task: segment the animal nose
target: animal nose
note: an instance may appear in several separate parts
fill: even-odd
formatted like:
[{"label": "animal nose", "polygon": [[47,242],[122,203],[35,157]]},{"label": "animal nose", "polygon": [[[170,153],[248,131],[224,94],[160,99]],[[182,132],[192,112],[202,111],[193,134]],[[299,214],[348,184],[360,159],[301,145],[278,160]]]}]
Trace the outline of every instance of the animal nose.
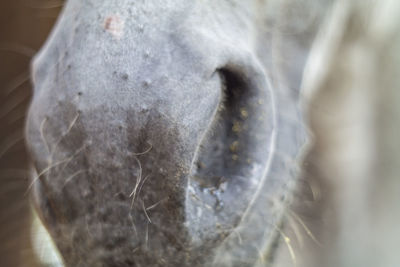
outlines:
[{"label": "animal nose", "polygon": [[[57,102],[46,87],[33,101],[27,131],[28,140],[38,169],[38,176],[33,179],[41,179],[41,194],[45,194],[49,212],[42,214],[52,229],[60,250],[70,251],[71,247],[90,249],[97,251],[128,249],[139,252],[134,262],[145,264],[161,258],[167,258],[178,264],[186,261],[186,255],[191,255],[191,261],[206,262],[205,255],[217,253],[214,248],[225,242],[227,247],[233,231],[243,231],[243,244],[260,239],[250,226],[246,226],[252,218],[249,214],[264,187],[265,180],[274,146],[274,105],[273,96],[265,74],[253,64],[227,63],[215,71],[211,84],[202,91],[209,90],[208,99],[204,94],[202,107],[194,106],[190,113],[176,113],[173,105],[166,106],[162,101],[140,102],[132,94],[124,99],[118,96],[103,97],[110,91],[96,89],[104,96],[94,100],[89,90],[63,88],[57,92]],[[173,92],[171,84],[161,87],[168,92]],[[193,113],[197,113],[197,124],[189,119],[195,117]],[[260,217],[270,218],[267,210]],[[153,88],[147,87],[139,95]],[[65,243],[65,238],[73,243]],[[177,104],[176,99],[170,101]]]}]

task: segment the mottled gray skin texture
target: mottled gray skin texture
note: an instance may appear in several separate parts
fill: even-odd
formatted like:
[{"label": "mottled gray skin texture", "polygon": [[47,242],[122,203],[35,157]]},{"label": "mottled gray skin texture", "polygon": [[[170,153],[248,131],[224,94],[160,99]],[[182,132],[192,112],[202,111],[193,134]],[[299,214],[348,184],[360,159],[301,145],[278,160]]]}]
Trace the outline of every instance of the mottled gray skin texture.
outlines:
[{"label": "mottled gray skin texture", "polygon": [[[262,255],[271,258],[281,222],[282,207],[296,176],[296,159],[305,140],[298,104],[300,77],[309,46],[307,32],[296,24],[296,6],[292,15],[282,14],[284,4],[268,5],[262,1],[219,1],[158,0],[144,1],[114,0],[107,1],[69,0],[50,38],[33,62],[32,73],[35,88],[26,128],[26,137],[36,172],[33,176],[33,198],[36,208],[60,251],[66,266],[192,266],[254,266]],[[289,24],[279,16],[292,18]]]}]

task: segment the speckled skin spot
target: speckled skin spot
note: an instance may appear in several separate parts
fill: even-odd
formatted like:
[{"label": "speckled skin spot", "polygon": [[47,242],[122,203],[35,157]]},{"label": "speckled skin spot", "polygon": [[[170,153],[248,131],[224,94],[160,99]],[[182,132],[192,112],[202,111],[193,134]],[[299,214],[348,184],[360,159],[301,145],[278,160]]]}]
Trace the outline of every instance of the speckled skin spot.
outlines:
[{"label": "speckled skin spot", "polygon": [[112,34],[115,38],[119,39],[123,36],[124,32],[124,27],[125,21],[120,16],[116,15],[110,15],[112,16],[107,16],[104,21],[104,29],[108,32]]}]

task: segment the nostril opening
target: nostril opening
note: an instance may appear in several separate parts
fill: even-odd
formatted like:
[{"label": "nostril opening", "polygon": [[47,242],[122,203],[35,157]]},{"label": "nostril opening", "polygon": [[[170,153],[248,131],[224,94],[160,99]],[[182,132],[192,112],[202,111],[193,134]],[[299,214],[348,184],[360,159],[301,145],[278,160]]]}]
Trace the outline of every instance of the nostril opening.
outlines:
[{"label": "nostril opening", "polygon": [[238,72],[234,72],[227,69],[222,69],[218,70],[222,83],[221,87],[223,97],[221,99],[213,124],[208,131],[207,136],[200,146],[199,156],[196,163],[197,169],[193,178],[200,182],[201,187],[206,188],[216,188],[224,181],[231,178],[230,170],[239,162],[248,160],[242,152],[246,145],[241,138],[245,135],[249,128],[246,122],[250,113],[247,101],[248,95],[250,91],[243,75]]},{"label": "nostril opening", "polygon": [[[218,71],[221,77],[223,84],[222,89],[224,96],[222,103],[227,110],[231,113],[235,111],[241,103],[239,102],[243,101],[244,93],[245,95],[247,84],[246,86],[245,76],[240,74],[240,72],[234,72],[228,69],[219,69]],[[234,113],[230,115],[235,115]]]},{"label": "nostril opening", "polygon": [[222,82],[221,86],[222,96],[217,113],[213,119],[212,126],[208,129],[200,145],[196,156],[196,160],[191,173],[189,197],[187,205],[187,214],[191,214],[192,219],[197,224],[191,229],[200,236],[212,235],[223,230],[216,230],[214,225],[228,225],[231,230],[240,222],[242,216],[254,197],[265,176],[265,170],[268,163],[273,125],[272,118],[273,114],[272,110],[270,90],[264,74],[251,69],[235,65],[222,68],[218,70]]}]

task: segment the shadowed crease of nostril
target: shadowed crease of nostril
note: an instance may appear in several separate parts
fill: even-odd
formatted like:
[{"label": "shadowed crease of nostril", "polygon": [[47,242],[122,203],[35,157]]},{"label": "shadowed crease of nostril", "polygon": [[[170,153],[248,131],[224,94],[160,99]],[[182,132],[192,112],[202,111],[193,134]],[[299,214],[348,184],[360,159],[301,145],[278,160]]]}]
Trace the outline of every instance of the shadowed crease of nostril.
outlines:
[{"label": "shadowed crease of nostril", "polygon": [[265,174],[273,127],[271,105],[267,105],[271,100],[270,89],[267,82],[263,82],[261,74],[255,80],[252,72],[237,65],[233,68],[227,67],[216,70],[222,81],[222,95],[217,112],[199,147],[190,178],[187,205],[187,217],[191,222],[193,234],[202,240],[206,236],[227,235],[237,226],[261,183]]},{"label": "shadowed crease of nostril", "polygon": [[[245,103],[246,82],[239,75],[226,69],[219,69],[218,72],[221,78],[221,94],[222,96],[213,122],[205,139],[200,145],[200,156],[196,162],[197,174],[194,178],[201,182],[201,186],[205,188],[210,187],[216,187],[224,178],[223,172],[239,160],[239,153],[244,144],[241,144],[238,139],[246,129],[245,121],[248,117],[248,109]],[[215,174],[215,169],[219,169],[219,175]]]}]

